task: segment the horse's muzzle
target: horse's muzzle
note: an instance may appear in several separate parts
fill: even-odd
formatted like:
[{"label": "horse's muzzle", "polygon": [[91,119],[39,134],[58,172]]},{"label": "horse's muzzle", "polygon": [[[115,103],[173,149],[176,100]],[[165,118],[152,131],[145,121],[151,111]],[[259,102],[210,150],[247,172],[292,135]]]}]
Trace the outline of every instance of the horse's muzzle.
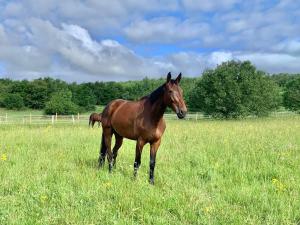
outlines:
[{"label": "horse's muzzle", "polygon": [[179,109],[176,114],[178,115],[176,116],[180,119],[183,119],[186,115],[187,112]]}]

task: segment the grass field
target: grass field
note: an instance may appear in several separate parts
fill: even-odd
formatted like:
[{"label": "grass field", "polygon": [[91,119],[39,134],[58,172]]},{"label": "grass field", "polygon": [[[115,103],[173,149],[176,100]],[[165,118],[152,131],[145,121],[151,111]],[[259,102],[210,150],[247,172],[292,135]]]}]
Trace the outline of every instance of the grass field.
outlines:
[{"label": "grass field", "polygon": [[142,165],[137,179],[133,180],[133,165],[135,153],[135,145],[133,141],[125,140],[118,157],[116,170],[112,174],[108,173],[107,164],[103,170],[97,170],[97,161],[101,130],[96,128],[90,129],[86,126],[68,125],[42,126],[0,125],[0,224],[165,224],[300,224],[300,116],[295,117],[281,118],[252,119],[240,121],[167,121],[167,129],[157,156],[156,171],[156,185],[152,186],[148,184],[149,146],[145,146],[142,159]]},{"label": "grass field", "polygon": [[[9,116],[22,116],[26,115],[28,116],[30,114],[34,116],[40,115],[44,115],[44,111],[42,110],[27,109],[17,110],[9,110],[4,108],[0,108],[0,116],[5,116],[7,114]],[[93,112],[101,112],[103,110],[104,106],[99,106],[97,105],[95,110],[94,111],[84,112],[79,114],[84,115],[89,115]]]}]

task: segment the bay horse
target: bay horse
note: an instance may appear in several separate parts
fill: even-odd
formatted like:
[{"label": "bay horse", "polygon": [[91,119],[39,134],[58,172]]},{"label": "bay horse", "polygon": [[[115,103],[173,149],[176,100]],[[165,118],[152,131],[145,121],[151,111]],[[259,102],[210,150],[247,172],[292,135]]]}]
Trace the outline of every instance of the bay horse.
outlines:
[{"label": "bay horse", "polygon": [[102,115],[101,113],[97,114],[99,113],[92,113],[89,118],[89,126],[95,127],[94,126],[95,122],[98,122],[98,127],[100,127],[101,117],[102,119]]},{"label": "bay horse", "polygon": [[[179,85],[181,78],[181,72],[176,79],[171,79],[171,73],[169,72],[167,76],[166,82],[155,90],[150,95],[143,97],[137,101],[130,101],[119,99],[111,101],[104,109],[102,115],[102,139],[100,147],[99,162],[99,167],[104,166],[106,154],[109,165],[109,172],[111,172],[116,163],[118,151],[122,144],[124,137],[132,140],[136,140],[136,152],[134,166],[134,175],[136,178],[138,169],[140,167],[142,150],[145,144],[150,143],[150,165],[149,178],[150,184],[154,184],[154,171],[157,151],[160,145],[162,136],[165,130],[166,126],[163,116],[168,106],[177,114],[178,119],[183,119],[187,112],[182,90]],[[111,152],[111,143],[112,135],[115,135],[115,145]]]}]

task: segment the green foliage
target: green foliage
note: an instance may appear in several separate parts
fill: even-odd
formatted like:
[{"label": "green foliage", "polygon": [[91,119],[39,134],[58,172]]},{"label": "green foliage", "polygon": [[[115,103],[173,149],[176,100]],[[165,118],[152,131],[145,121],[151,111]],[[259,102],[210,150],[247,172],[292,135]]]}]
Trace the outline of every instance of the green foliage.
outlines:
[{"label": "green foliage", "polygon": [[18,94],[7,94],[3,99],[3,103],[2,103],[5,108],[10,109],[16,109],[18,110],[23,108],[24,106],[23,98]]},{"label": "green foliage", "polygon": [[87,84],[73,85],[75,84],[71,85],[73,95],[72,97],[72,101],[83,109],[83,111],[95,110],[96,101],[96,97],[94,94],[93,90]]},{"label": "green foliage", "polygon": [[281,73],[277,74],[273,74],[271,77],[271,79],[275,82],[281,87],[285,88],[287,84],[288,83],[294,79],[300,76],[300,74],[292,74],[284,73]]},{"label": "green foliage", "polygon": [[[215,81],[205,85],[207,86],[211,84],[221,86],[219,90],[215,93],[213,91],[215,87],[208,87],[212,94],[210,100],[206,99],[206,105],[213,107],[214,102],[219,106],[218,111],[214,116],[229,117],[237,117],[250,114],[263,115],[267,114],[270,108],[274,108],[279,104],[280,98],[277,94],[278,89],[274,82],[280,86],[281,97],[289,87],[286,87],[287,83],[293,79],[300,76],[300,74],[276,74],[269,77],[262,72],[256,70],[249,62],[234,66],[230,61],[227,66],[214,70],[205,71],[203,77],[205,77],[209,74],[224,73],[224,76],[218,75]],[[79,84],[74,82],[69,84],[63,81],[47,77],[37,79],[30,81],[25,80],[19,81],[14,81],[7,79],[0,79],[0,107],[4,107],[3,100],[7,93],[18,94],[23,98],[24,106],[29,109],[44,109],[46,104],[55,92],[68,89],[72,91],[72,101],[79,106],[79,111],[86,112],[95,110],[95,105],[105,105],[115,99],[137,100],[150,93],[165,82],[165,77],[157,79],[150,79],[146,77],[142,80],[137,80],[122,82],[91,82]],[[202,92],[200,85],[202,78],[199,73],[199,78],[188,78],[185,73],[180,85],[183,90],[185,100],[189,111],[199,111],[204,106],[200,100],[202,94],[196,94]],[[260,95],[268,99],[276,95],[272,101],[262,101]],[[235,79],[235,73],[238,74],[239,80]],[[247,96],[249,91],[251,93],[250,97],[242,97]],[[227,84],[221,85],[225,80]],[[253,104],[257,101],[260,104]],[[206,93],[210,93],[208,89]],[[239,70],[243,71],[240,74]],[[174,78],[177,75],[173,74]]]},{"label": "green foliage", "polygon": [[297,111],[300,112],[300,76],[295,78],[286,84],[286,87],[284,95],[284,106],[289,109],[293,111]]},{"label": "green foliage", "polygon": [[55,93],[54,93],[51,98],[49,102],[46,103],[45,109],[45,113],[48,114],[52,115],[56,113],[59,114],[63,115],[74,114],[78,113],[78,106],[73,102],[72,101],[72,92],[68,90],[67,91],[63,90],[60,91]]},{"label": "green foliage", "polygon": [[235,118],[250,115],[255,115],[260,116],[267,115],[272,110],[279,106],[280,99],[279,90],[276,84],[268,78],[264,72],[258,71],[256,69],[250,62],[240,62],[230,61],[219,66],[215,69],[204,72],[202,78],[197,82],[188,102],[193,105],[195,109],[203,111],[205,113],[214,117],[225,118]]}]

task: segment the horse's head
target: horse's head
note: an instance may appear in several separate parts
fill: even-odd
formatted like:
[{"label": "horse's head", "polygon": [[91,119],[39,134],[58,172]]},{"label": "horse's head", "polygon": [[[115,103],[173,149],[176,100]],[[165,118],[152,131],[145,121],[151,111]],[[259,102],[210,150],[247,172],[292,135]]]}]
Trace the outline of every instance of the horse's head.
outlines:
[{"label": "horse's head", "polygon": [[187,109],[183,96],[183,92],[180,86],[179,85],[181,78],[181,73],[178,75],[176,79],[171,79],[171,73],[169,72],[167,76],[167,80],[165,86],[165,90],[164,99],[168,107],[170,107],[177,115],[179,119],[183,119],[186,115],[187,111]]}]

